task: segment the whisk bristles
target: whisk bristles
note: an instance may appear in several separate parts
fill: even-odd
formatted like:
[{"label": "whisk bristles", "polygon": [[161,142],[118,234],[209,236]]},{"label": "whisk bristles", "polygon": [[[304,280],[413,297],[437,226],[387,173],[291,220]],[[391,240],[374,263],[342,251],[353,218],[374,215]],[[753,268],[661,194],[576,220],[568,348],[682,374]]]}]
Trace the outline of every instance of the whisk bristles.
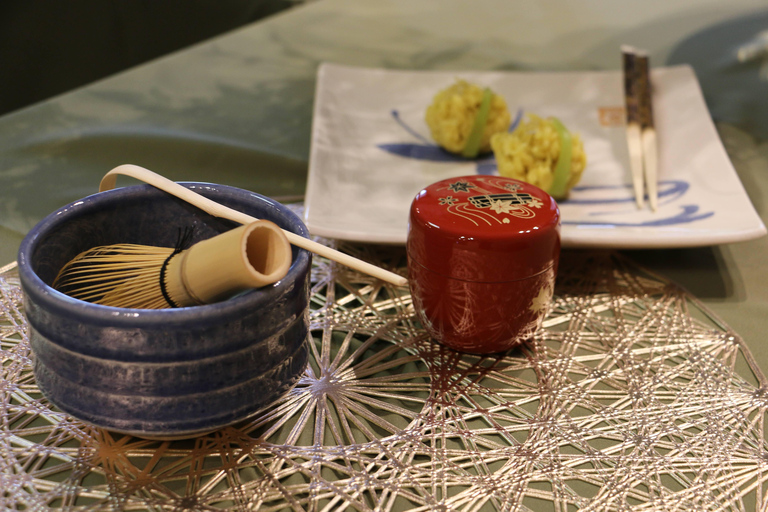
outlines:
[{"label": "whisk bristles", "polygon": [[79,254],[62,268],[53,283],[54,288],[77,299],[109,306],[128,308],[157,309],[178,306],[166,292],[165,273],[169,260],[190,246],[193,234],[192,229],[188,228],[179,231],[175,247],[159,247],[134,244],[117,244],[92,248]]},{"label": "whisk bristles", "polygon": [[155,309],[173,307],[163,295],[162,275],[160,271],[166,261],[174,254],[180,251],[176,248],[144,246],[132,244],[117,244],[115,245],[98,247],[82,252],[62,268],[53,284],[54,288],[77,299],[114,307]]}]

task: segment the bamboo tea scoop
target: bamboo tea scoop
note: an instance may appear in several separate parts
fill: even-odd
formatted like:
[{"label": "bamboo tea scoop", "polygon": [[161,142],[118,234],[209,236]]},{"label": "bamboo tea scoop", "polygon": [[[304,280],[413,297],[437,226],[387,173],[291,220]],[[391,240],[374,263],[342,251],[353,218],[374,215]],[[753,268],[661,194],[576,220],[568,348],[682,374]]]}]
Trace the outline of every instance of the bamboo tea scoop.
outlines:
[{"label": "bamboo tea scoop", "polygon": [[[129,176],[154,186],[191,204],[216,217],[224,218],[242,224],[247,224],[256,220],[255,218],[227,207],[209,199],[147,169],[131,164],[125,164],[114,168],[103,177],[100,184],[100,191],[113,189],[116,184],[117,175]],[[282,230],[291,244],[342,264],[348,267],[397,286],[404,286],[408,283],[407,279],[392,272],[340,252],[286,230]]]}]

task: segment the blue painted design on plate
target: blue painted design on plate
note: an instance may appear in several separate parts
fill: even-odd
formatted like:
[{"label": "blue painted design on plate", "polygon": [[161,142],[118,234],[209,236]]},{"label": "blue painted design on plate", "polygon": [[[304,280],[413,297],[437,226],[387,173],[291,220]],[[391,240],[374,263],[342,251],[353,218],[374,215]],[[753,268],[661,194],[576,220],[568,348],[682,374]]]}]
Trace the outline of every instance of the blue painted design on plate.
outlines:
[{"label": "blue painted design on plate", "polygon": [[[569,199],[568,204],[602,204],[631,203],[635,202],[631,187],[627,185],[607,185],[603,186],[577,186],[572,189],[573,192],[584,192],[592,190],[627,190],[630,192],[624,197],[618,197],[607,199]],[[682,197],[689,190],[690,185],[687,181],[679,180],[668,180],[658,182],[658,197],[660,202],[666,198],[665,204]],[[595,214],[612,213],[616,212],[596,212]]]},{"label": "blue painted design on plate", "polygon": [[[391,109],[391,115],[395,122],[408,133],[422,142],[421,144],[411,143],[396,143],[380,144],[376,147],[393,154],[408,158],[438,162],[476,162],[478,167],[477,174],[494,174],[496,167],[493,157],[489,159],[487,154],[478,158],[470,159],[448,152],[419,133],[402,120],[397,109]],[[523,112],[520,108],[510,126],[509,131],[513,131],[519,125]],[[493,162],[492,167],[489,162]]]},{"label": "blue painted design on plate", "polygon": [[394,143],[392,144],[380,144],[378,147],[393,154],[404,157],[419,160],[425,160],[439,162],[467,162],[468,160],[459,156],[450,153],[436,145],[428,145],[408,143]]},{"label": "blue painted design on plate", "polygon": [[680,207],[681,211],[677,214],[672,216],[639,222],[600,222],[578,221],[561,221],[565,225],[584,225],[599,226],[622,227],[657,227],[684,224],[701,220],[714,216],[714,211],[699,213],[699,205],[685,205]]}]

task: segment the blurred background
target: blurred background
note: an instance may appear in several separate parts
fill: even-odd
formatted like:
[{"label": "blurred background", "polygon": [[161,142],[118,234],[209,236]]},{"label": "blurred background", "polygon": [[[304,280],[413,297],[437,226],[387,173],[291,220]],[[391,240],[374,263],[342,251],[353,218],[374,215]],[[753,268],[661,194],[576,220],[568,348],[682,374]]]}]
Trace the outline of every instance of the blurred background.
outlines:
[{"label": "blurred background", "polygon": [[[222,34],[314,0],[2,0],[0,7],[0,116]],[[607,19],[624,20],[612,29],[622,37],[615,40],[602,26],[586,23],[592,29],[580,34],[565,33],[587,40],[606,39],[606,44],[593,47],[588,58],[576,56],[575,68],[590,69],[608,52],[612,59],[618,44],[637,39],[653,52],[655,65],[691,64],[695,69],[714,120],[737,123],[761,139],[768,136],[768,10],[745,13],[743,8],[760,4],[745,0],[740,8],[732,8],[707,0],[701,0],[699,9],[691,9],[691,2],[680,2],[688,6],[656,8],[666,12],[665,22],[654,18],[655,29],[641,31],[651,20],[640,19],[639,13],[654,10],[625,5],[621,16],[601,13]],[[553,26],[572,22],[565,13],[554,13],[549,1],[523,9],[509,5],[513,12],[543,11]],[[555,42],[545,39],[547,44],[531,48],[530,57],[541,66],[556,69],[561,67],[557,61],[548,62],[540,52]],[[737,58],[739,48],[756,41],[762,49],[744,62]],[[669,42],[660,33],[676,39],[687,32],[691,34],[673,47],[661,52],[658,47]],[[568,15],[586,16],[596,6],[586,1]],[[452,27],[459,31],[481,32],[470,20],[462,27]],[[580,45],[564,45],[560,53],[574,60],[569,49]],[[482,1],[471,11],[483,15]],[[519,62],[514,68],[527,69],[531,63]],[[521,32],[515,40],[526,41],[526,34]],[[366,30],[380,30],[367,23]],[[493,51],[492,45],[485,44],[485,51]],[[420,21],[427,27],[432,21],[425,19]]]},{"label": "blurred background", "polygon": [[0,115],[16,110],[229,31],[300,4],[302,0],[19,0],[3,0],[0,6]]}]

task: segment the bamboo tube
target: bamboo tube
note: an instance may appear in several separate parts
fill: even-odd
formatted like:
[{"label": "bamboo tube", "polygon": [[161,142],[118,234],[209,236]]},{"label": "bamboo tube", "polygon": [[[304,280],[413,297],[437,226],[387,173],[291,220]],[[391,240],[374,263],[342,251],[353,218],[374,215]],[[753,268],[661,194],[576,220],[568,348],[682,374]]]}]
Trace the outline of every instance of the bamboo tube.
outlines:
[{"label": "bamboo tube", "polygon": [[[131,164],[124,164],[112,169],[102,178],[99,190],[103,191],[113,189],[116,184],[117,175],[129,176],[152,185],[189,203],[216,217],[225,218],[245,225],[258,219],[237,211],[213,201],[145,168]],[[407,279],[394,273],[335,250],[286,230],[282,230],[291,244],[317,254],[374,277],[397,286],[404,286],[408,283]]]},{"label": "bamboo tube", "polygon": [[281,229],[272,222],[261,220],[231,230],[217,236],[197,243],[170,260],[166,273],[166,287],[168,295],[179,305],[206,304],[223,300],[245,290],[262,287],[277,282],[287,274],[292,260],[291,248]]}]

